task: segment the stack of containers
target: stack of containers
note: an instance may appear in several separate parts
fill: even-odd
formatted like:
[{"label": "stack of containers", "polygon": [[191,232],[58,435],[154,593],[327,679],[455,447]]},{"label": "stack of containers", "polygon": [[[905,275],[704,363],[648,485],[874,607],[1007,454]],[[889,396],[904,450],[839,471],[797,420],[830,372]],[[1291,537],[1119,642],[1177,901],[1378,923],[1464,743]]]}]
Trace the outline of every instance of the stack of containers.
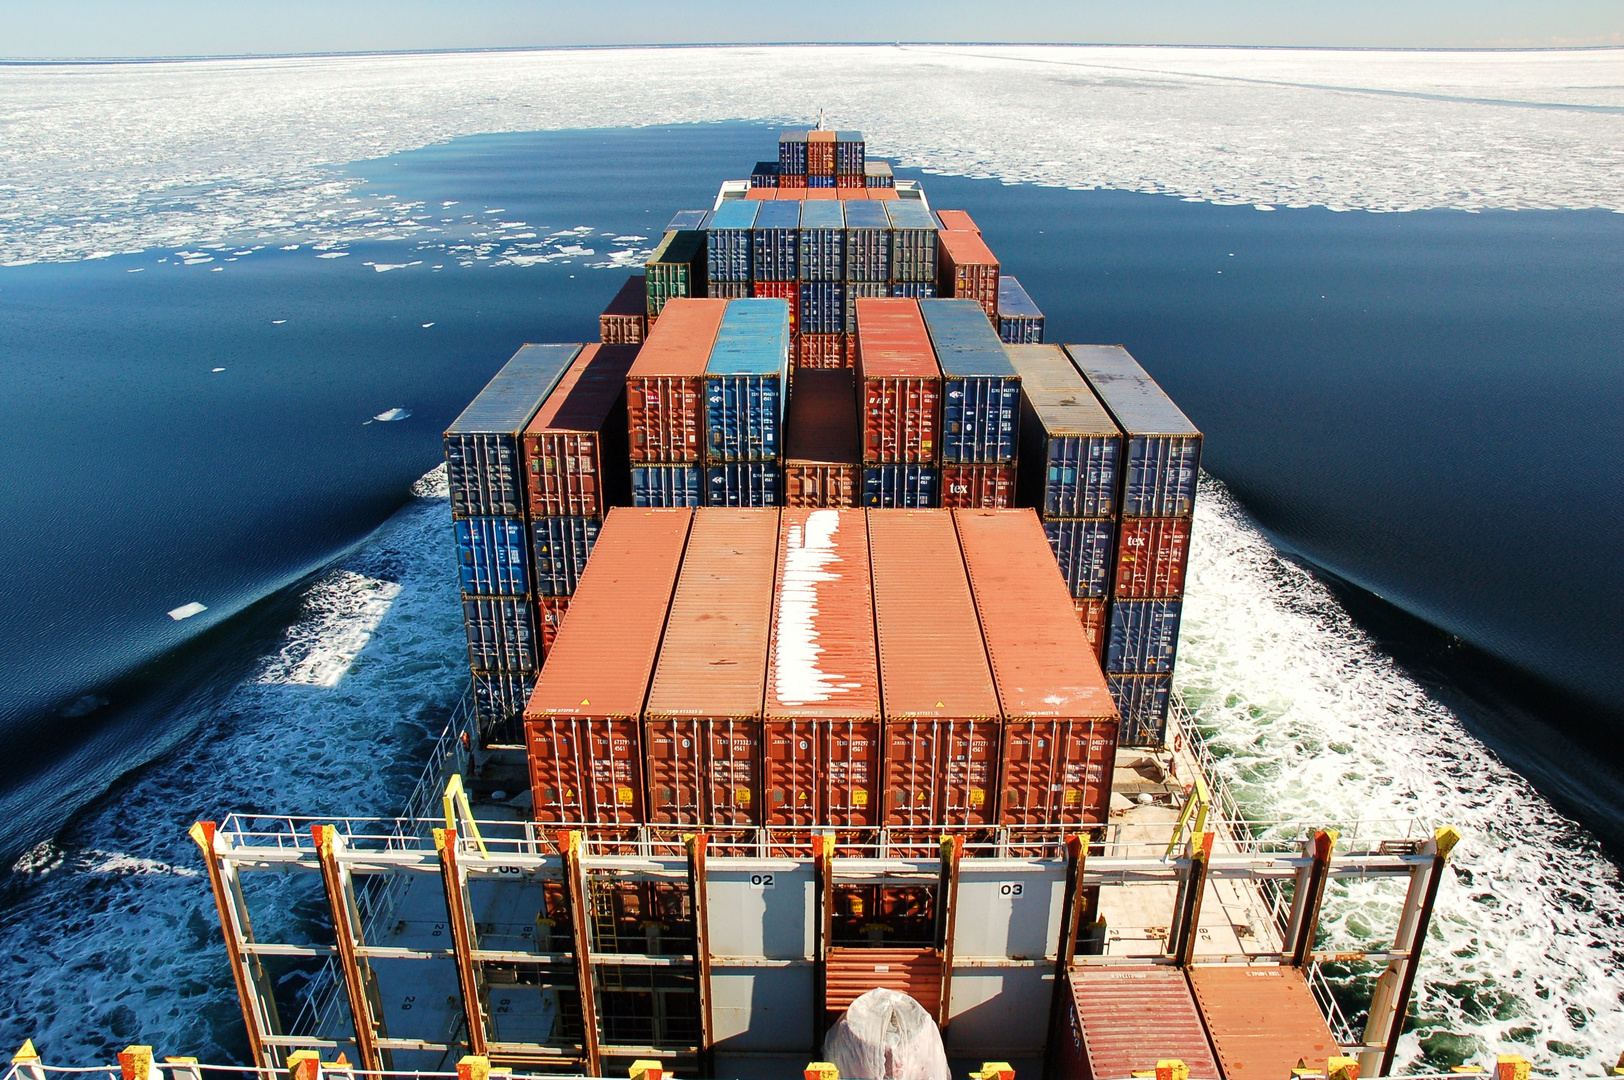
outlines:
[{"label": "stack of containers", "polygon": [[632,505],[640,507],[698,506],[702,502],[704,486],[700,474],[706,443],[704,373],[727,306],[727,300],[675,299],[663,316],[654,326],[627,375],[627,402]]},{"label": "stack of containers", "polygon": [[1043,341],[1044,316],[1014,276],[1003,275],[999,277],[998,294],[998,330],[1000,338],[1007,344],[1035,344]]},{"label": "stack of containers", "polygon": [[919,309],[928,330],[942,378],[941,463],[941,506],[959,508],[1005,508],[1014,505],[1020,407],[1020,377],[978,302],[963,299],[920,300]]},{"label": "stack of containers", "polygon": [[705,232],[697,226],[667,231],[645,265],[645,273],[647,294],[646,313],[651,323],[662,313],[667,303],[674,298],[700,297],[704,295],[707,267],[707,245]]},{"label": "stack of containers", "polygon": [[1034,524],[1031,509],[997,511],[955,510],[953,514],[1004,719],[999,824],[1011,826],[1103,825],[1107,822],[1119,721],[1112,696],[1053,567],[1052,554]]},{"label": "stack of containers", "polygon": [[799,268],[801,200],[786,200],[760,203],[751,235],[752,253],[752,295],[759,298],[780,298],[788,302],[792,349],[798,340],[800,291]]},{"label": "stack of containers", "polygon": [[1105,652],[1106,675],[1122,715],[1123,745],[1156,746],[1165,742],[1166,722],[1176,651],[1203,435],[1122,346],[1066,346],[1074,362],[1124,434],[1125,446],[1119,484],[1120,515]]},{"label": "stack of containers", "polygon": [[751,173],[750,184],[751,188],[777,188],[778,182],[779,162],[766,161],[756,163]]},{"label": "stack of containers", "polygon": [[881,161],[867,161],[865,165],[865,175],[866,187],[870,189],[894,189],[895,184],[893,170],[889,163]]},{"label": "stack of containers", "polygon": [[[993,326],[997,326],[999,291],[999,262],[982,239],[979,231],[944,229],[939,234],[939,263],[937,279],[938,296],[973,300],[980,305]],[[955,212],[943,211],[944,216]]]},{"label": "stack of containers", "polygon": [[922,299],[936,296],[938,261],[938,229],[936,220],[921,201],[914,199],[899,199],[883,202],[891,227],[890,275],[892,296]]},{"label": "stack of containers", "polygon": [[760,791],[757,766],[761,750],[764,692],[780,526],[778,510],[743,509],[708,512],[694,517],[643,714],[643,746],[646,757],[649,823],[657,825],[759,825]]},{"label": "stack of containers", "polygon": [[807,176],[806,185],[809,189],[834,189],[836,185],[836,131],[812,130],[806,133]]},{"label": "stack of containers", "polygon": [[883,708],[885,823],[890,828],[994,825],[1000,741],[1001,711],[954,525],[949,515],[879,510],[869,515],[869,540]]},{"label": "stack of containers", "polygon": [[580,581],[574,615],[561,627],[553,652],[524,708],[524,724],[535,819],[550,824],[636,825],[644,820],[641,728],[643,711],[692,518],[692,511],[615,508],[607,518],[592,563]]},{"label": "stack of containers", "polygon": [[706,297],[736,299],[749,296],[752,277],[752,231],[761,202],[748,200],[732,200],[723,203],[711,216],[706,225],[707,261]]},{"label": "stack of containers", "polygon": [[854,131],[836,131],[835,136],[835,160],[836,188],[866,188],[866,149],[862,133]]},{"label": "stack of containers", "polygon": [[942,386],[939,369],[917,301],[905,299],[860,299],[856,304],[858,401],[862,420],[863,505],[877,507],[928,507],[936,505],[939,480],[938,457]]},{"label": "stack of containers", "polygon": [[646,279],[644,275],[633,275],[623,285],[600,316],[600,341],[605,344],[626,345],[641,343],[647,333],[647,302]]},{"label": "stack of containers", "polygon": [[796,361],[802,367],[844,367],[841,337],[845,327],[846,240],[844,203],[836,200],[808,200],[800,202],[798,277],[800,281],[798,319],[799,339]]},{"label": "stack of containers", "polygon": [[1018,504],[1036,508],[1097,661],[1104,663],[1106,613],[1112,578],[1122,440],[1120,431],[1064,351],[1053,345],[1006,346],[1009,358],[1021,376],[1021,436],[1017,488]]},{"label": "stack of containers", "polygon": [[890,297],[891,255],[892,235],[889,216],[883,203],[859,201],[845,203],[846,244],[845,279],[845,308],[842,366],[850,366],[854,361],[851,343],[856,332],[856,301],[861,298]]},{"label": "stack of containers", "polygon": [[812,826],[871,827],[879,823],[880,729],[881,712],[867,518],[862,510],[786,508],[782,513],[765,707],[763,823],[785,833],[807,835]]},{"label": "stack of containers", "polygon": [[806,189],[808,131],[786,131],[781,133],[779,143],[778,182],[777,187]]},{"label": "stack of containers", "polygon": [[523,433],[523,448],[535,597],[539,625],[541,658],[545,660],[609,508],[629,503],[625,402],[626,376],[637,354],[638,346],[586,345]]},{"label": "stack of containers", "polygon": [[861,455],[854,373],[849,370],[805,370],[798,372],[786,411],[785,438],[784,505],[789,507],[850,508],[859,505],[862,478]]},{"label": "stack of containers", "polygon": [[706,451],[705,504],[712,506],[773,506],[778,504],[784,406],[788,375],[789,327],[787,302],[765,298],[728,301],[704,369]]},{"label": "stack of containers", "polygon": [[444,433],[447,474],[458,554],[476,716],[482,736],[500,741],[510,738],[509,726],[521,710],[540,660],[527,526],[527,503],[521,434],[583,348],[579,344],[529,345],[520,349]]}]

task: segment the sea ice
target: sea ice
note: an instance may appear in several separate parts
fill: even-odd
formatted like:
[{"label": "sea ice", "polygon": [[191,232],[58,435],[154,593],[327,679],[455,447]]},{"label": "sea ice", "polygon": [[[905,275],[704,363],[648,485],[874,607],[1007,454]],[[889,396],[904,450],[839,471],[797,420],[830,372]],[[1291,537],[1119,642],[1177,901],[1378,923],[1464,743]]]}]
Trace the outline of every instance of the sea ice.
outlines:
[{"label": "sea ice", "polygon": [[179,621],[189,618],[208,609],[204,605],[194,601],[166,612],[172,620]]}]

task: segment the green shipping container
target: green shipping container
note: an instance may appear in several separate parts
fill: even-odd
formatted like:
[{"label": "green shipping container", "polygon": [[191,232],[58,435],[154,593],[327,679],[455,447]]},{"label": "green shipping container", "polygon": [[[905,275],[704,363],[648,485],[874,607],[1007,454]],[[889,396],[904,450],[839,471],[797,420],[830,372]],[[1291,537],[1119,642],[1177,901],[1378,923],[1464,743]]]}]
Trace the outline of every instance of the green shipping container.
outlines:
[{"label": "green shipping container", "polygon": [[669,299],[676,297],[704,297],[707,252],[705,232],[697,230],[675,230],[667,233],[646,264],[647,298],[647,312],[650,318],[658,316]]}]

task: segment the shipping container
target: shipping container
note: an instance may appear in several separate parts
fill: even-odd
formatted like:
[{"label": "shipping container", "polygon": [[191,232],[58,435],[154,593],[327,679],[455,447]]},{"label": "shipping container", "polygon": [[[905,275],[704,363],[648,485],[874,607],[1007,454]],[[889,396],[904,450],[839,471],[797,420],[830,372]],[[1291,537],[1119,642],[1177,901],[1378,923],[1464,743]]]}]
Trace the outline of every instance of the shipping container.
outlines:
[{"label": "shipping container", "polygon": [[831,200],[840,198],[836,192],[836,178],[832,176],[807,176],[805,182],[808,189],[804,197],[809,200],[820,199]]},{"label": "shipping container", "polygon": [[671,220],[664,230],[667,234],[678,231],[695,231],[703,229],[710,212],[702,209],[679,211]]},{"label": "shipping container", "polygon": [[890,298],[891,285],[881,282],[846,282],[845,287],[845,296],[843,330],[847,336],[856,335],[857,300],[861,299],[880,298]]},{"label": "shipping container", "polygon": [[999,290],[999,262],[977,232],[942,231],[939,237],[939,264],[937,284],[940,296],[974,300],[981,308],[996,339]]},{"label": "shipping container", "polygon": [[655,324],[627,375],[627,399],[630,460],[634,463],[688,463],[700,461],[705,447],[704,371],[729,302],[723,300],[678,299]]},{"label": "shipping container", "polygon": [[1145,518],[1125,518],[1120,524],[1116,548],[1117,552],[1112,590],[1115,597],[1121,599],[1182,598],[1189,555],[1192,522],[1187,519]]},{"label": "shipping container", "polygon": [[962,210],[936,210],[935,215],[943,230],[971,232],[979,236],[981,231],[968,213]]},{"label": "shipping container", "polygon": [[799,294],[799,332],[812,335],[841,334],[845,329],[846,283],[837,281],[813,281],[801,283]]},{"label": "shipping container", "polygon": [[[1206,1031],[1184,971],[1176,966],[1147,965],[1141,966],[1078,966],[1068,974],[1065,1032],[1053,1051],[1059,1080],[1124,1080],[1132,1075],[1153,1073],[1159,1061],[1180,1060],[1195,1080],[1218,1080],[1229,1075],[1220,1072],[1208,1042]],[[1260,1074],[1266,1080],[1283,1080],[1289,1073]]]},{"label": "shipping container", "polygon": [[865,177],[857,175],[838,174],[834,180],[838,195],[841,200],[867,200]]},{"label": "shipping container", "polygon": [[761,795],[754,763],[759,751],[780,524],[777,510],[716,510],[695,515],[644,711],[649,821],[655,824],[757,825]]},{"label": "shipping container", "polygon": [[748,282],[752,277],[752,233],[760,204],[747,200],[736,200],[723,203],[712,215],[706,226],[707,256],[707,278],[713,281]]},{"label": "shipping container", "polygon": [[1120,500],[1123,517],[1191,517],[1196,496],[1202,441],[1201,433],[1122,346],[1067,345],[1068,353],[1127,438]]},{"label": "shipping container", "polygon": [[706,297],[716,299],[738,299],[747,298],[752,295],[752,284],[747,281],[713,281],[706,282]]},{"label": "shipping container", "polygon": [[[766,797],[763,824],[785,828],[803,828],[819,824],[871,826],[877,823],[879,764],[877,754],[881,711],[867,523],[863,511],[789,508],[782,512],[765,712],[764,755]],[[840,769],[823,769],[835,745],[844,756]],[[869,757],[861,754],[864,733],[868,737]],[[826,795],[837,775],[841,788]]]},{"label": "shipping container", "polygon": [[544,660],[550,650],[567,613],[571,597],[566,596],[561,597],[542,597],[537,599],[538,611],[538,629],[540,634],[541,654]]},{"label": "shipping container", "polygon": [[1108,674],[1170,674],[1173,670],[1177,648],[1182,601],[1161,599],[1143,600],[1118,600],[1111,604],[1110,623],[1104,668]]},{"label": "shipping container", "polygon": [[861,456],[854,375],[850,370],[803,370],[796,376],[795,389],[788,406],[786,425],[784,483],[784,504],[793,507],[848,508],[858,506]]},{"label": "shipping container", "polygon": [[602,516],[610,505],[624,505],[629,501],[626,404],[626,377],[638,353],[638,346],[586,346],[524,431],[523,444],[529,513],[533,516]]},{"label": "shipping container", "polygon": [[524,713],[535,818],[545,823],[637,824],[643,820],[642,710],[654,669],[693,514],[689,511],[616,508],[607,517],[593,558],[572,600],[570,615],[558,635]]},{"label": "shipping container", "polygon": [[526,513],[521,441],[521,433],[581,351],[580,344],[528,344],[520,348],[447,429],[444,438],[451,508],[454,516],[523,517]]},{"label": "shipping container", "polygon": [[529,548],[524,519],[505,517],[473,517],[455,520],[454,524],[461,588],[464,593],[485,595],[522,596],[531,591]]},{"label": "shipping container", "polygon": [[1022,505],[1035,506],[1045,518],[1105,518],[1116,516],[1123,436],[1062,349],[1052,345],[1008,345],[1006,353],[1021,376],[1021,431],[1017,494]]},{"label": "shipping container", "polygon": [[530,524],[534,567],[535,591],[538,596],[572,596],[601,529],[601,519],[596,517],[555,517],[535,517]]},{"label": "shipping container", "polygon": [[836,175],[854,175],[860,177],[865,176],[866,156],[866,148],[863,133],[856,131],[836,131]]},{"label": "shipping container", "polygon": [[807,131],[786,131],[781,133],[779,143],[779,152],[778,171],[781,177],[785,174],[803,176],[807,174]]},{"label": "shipping container", "polygon": [[777,187],[769,187],[751,186],[745,194],[745,199],[760,201],[768,201],[777,199]]},{"label": "shipping container", "polygon": [[787,194],[779,196],[782,198],[787,197],[798,198],[804,194],[808,187],[806,174],[785,174],[781,173],[779,177],[779,189],[782,193],[787,190]]},{"label": "shipping container", "polygon": [[798,368],[809,369],[850,369],[852,361],[850,338],[843,334],[803,334],[796,335],[795,346],[796,350],[795,363]]},{"label": "shipping container", "polygon": [[536,673],[496,673],[473,671],[472,676],[472,703],[477,726],[484,745],[524,745],[523,714],[536,680]]},{"label": "shipping container", "polygon": [[871,189],[890,189],[894,187],[894,177],[892,167],[888,162],[878,161],[866,161],[864,172],[867,187]]},{"label": "shipping container", "polygon": [[942,414],[941,459],[943,463],[982,464],[1014,463],[1016,457],[1020,408],[1020,377],[1004,347],[977,304],[960,298],[919,301],[920,312],[927,328],[942,377]]},{"label": "shipping container", "polygon": [[1341,1053],[1301,969],[1278,965],[1236,966],[1200,964],[1189,967],[1188,977],[1224,1080],[1288,1077],[1301,1061],[1317,1068]]},{"label": "shipping container", "polygon": [[879,186],[869,185],[865,190],[866,195],[869,200],[882,201],[890,201],[899,198],[898,194],[891,186]]},{"label": "shipping container", "polygon": [[1109,596],[1114,565],[1113,558],[1117,524],[1109,519],[1044,519],[1043,526],[1061,575],[1074,598],[1104,598]]},{"label": "shipping container", "polygon": [[920,509],[938,507],[940,472],[936,466],[912,464],[866,465],[863,470],[863,484],[862,505],[866,507]]},{"label": "shipping container", "polygon": [[799,267],[801,200],[784,200],[761,205],[751,233],[753,281],[759,282],[791,282],[799,279]]},{"label": "shipping container", "polygon": [[647,299],[646,276],[633,274],[622,286],[600,317],[600,341],[605,344],[623,345],[640,343],[647,334]]},{"label": "shipping container", "polygon": [[1171,692],[1172,674],[1146,675],[1106,675],[1107,681],[1121,718],[1120,745],[1140,747],[1159,747],[1165,744],[1167,719]]},{"label": "shipping container", "polygon": [[753,462],[712,464],[704,469],[706,487],[703,505],[711,507],[771,507],[780,505],[780,468],[777,463]]},{"label": "shipping container", "polygon": [[1009,508],[1015,506],[1016,472],[1013,465],[943,465],[940,474],[940,504],[943,508],[996,509]]},{"label": "shipping container", "polygon": [[995,822],[1000,708],[953,522],[950,515],[881,511],[868,516],[885,744],[885,823],[889,826],[983,825]]},{"label": "shipping container", "polygon": [[1035,513],[1030,510],[974,511],[957,509],[953,513],[1005,722],[999,823],[1007,825],[1104,824],[1107,818],[1118,728],[1117,710],[1054,562]]},{"label": "shipping container", "polygon": [[659,316],[671,299],[702,297],[706,275],[707,250],[705,232],[698,230],[679,230],[666,233],[646,263],[647,313],[651,318]]},{"label": "shipping container", "polygon": [[775,161],[756,162],[751,174],[750,183],[752,188],[764,188],[771,189],[776,188],[779,168],[779,163]]},{"label": "shipping container", "polygon": [[999,337],[1007,344],[1030,344],[1043,343],[1044,316],[1016,278],[1010,275],[1001,274],[999,278],[997,307]]},{"label": "shipping container", "polygon": [[1105,645],[1107,634],[1106,622],[1107,602],[1104,598],[1074,598],[1074,605],[1086,636],[1092,647],[1098,662],[1103,666]]},{"label": "shipping container", "polygon": [[830,199],[808,199],[800,203],[798,270],[800,280],[804,282],[839,282],[845,278],[846,251],[845,206],[838,200]]},{"label": "shipping container", "polygon": [[891,233],[890,221],[883,205],[876,202],[860,201],[846,204],[845,211],[846,239],[845,244],[845,277],[851,282],[887,283],[890,277]]},{"label": "shipping container", "polygon": [[657,465],[639,466],[631,467],[632,505],[639,508],[697,507],[703,504],[706,482],[701,465]]},{"label": "shipping container", "polygon": [[836,133],[832,131],[813,130],[807,132],[807,172],[810,184],[814,178],[827,178],[832,180],[836,172]]},{"label": "shipping container", "polygon": [[789,362],[789,326],[787,302],[775,298],[733,300],[728,304],[705,367],[707,461],[713,464],[729,462],[774,462],[778,460]]},{"label": "shipping container", "polygon": [[936,287],[933,283],[919,282],[892,282],[890,288],[890,296],[898,298],[907,298],[919,300],[935,298],[937,294]]},{"label": "shipping container", "polygon": [[772,298],[784,300],[788,306],[789,326],[793,346],[795,337],[799,336],[799,319],[800,283],[795,281],[756,281],[751,284],[751,295],[756,298]]},{"label": "shipping container", "polygon": [[933,216],[919,200],[899,199],[884,203],[891,225],[891,273],[893,281],[935,283],[938,259],[938,230]]},{"label": "shipping container", "polygon": [[932,465],[939,457],[940,372],[917,302],[898,299],[860,299],[857,303],[856,365],[863,419],[863,459],[864,463]]},{"label": "shipping container", "polygon": [[462,600],[470,670],[491,673],[533,673],[539,666],[539,644],[534,608],[530,599],[524,596],[488,597],[464,596]]}]

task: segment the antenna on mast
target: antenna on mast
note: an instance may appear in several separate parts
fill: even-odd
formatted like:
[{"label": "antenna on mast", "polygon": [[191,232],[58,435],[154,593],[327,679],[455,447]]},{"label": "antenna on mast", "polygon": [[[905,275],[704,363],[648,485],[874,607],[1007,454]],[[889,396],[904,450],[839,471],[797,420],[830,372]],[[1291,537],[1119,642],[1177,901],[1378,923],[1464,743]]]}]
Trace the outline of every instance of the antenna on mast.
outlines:
[{"label": "antenna on mast", "polygon": [[818,122],[815,130],[821,131],[825,129],[825,121],[824,110],[820,107]]}]

